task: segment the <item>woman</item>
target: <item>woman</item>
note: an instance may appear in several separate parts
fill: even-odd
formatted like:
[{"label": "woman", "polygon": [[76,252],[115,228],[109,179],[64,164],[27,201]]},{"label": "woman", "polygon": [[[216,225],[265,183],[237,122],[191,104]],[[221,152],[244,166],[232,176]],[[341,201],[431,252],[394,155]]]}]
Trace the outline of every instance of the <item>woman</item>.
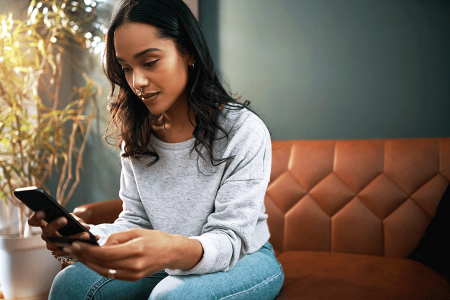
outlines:
[{"label": "woman", "polygon": [[[123,211],[114,223],[87,227],[99,238],[100,247],[78,242],[66,247],[62,251],[47,241],[48,248],[57,256],[70,256],[78,261],[61,271],[54,280],[49,299],[274,299],[278,293],[285,278],[268,240],[269,234],[264,205],[264,196],[270,176],[271,158],[271,143],[269,133],[263,122],[247,108],[248,103],[240,104],[224,89],[218,78],[204,37],[194,16],[181,0],[124,0],[114,15],[106,39],[105,72],[112,85],[111,95],[116,95],[110,106],[109,137],[117,135],[121,147],[122,167],[119,196],[123,201]],[[46,225],[42,211],[31,216],[29,224],[42,227],[42,237],[58,235],[57,230],[67,222],[63,217]]]}]

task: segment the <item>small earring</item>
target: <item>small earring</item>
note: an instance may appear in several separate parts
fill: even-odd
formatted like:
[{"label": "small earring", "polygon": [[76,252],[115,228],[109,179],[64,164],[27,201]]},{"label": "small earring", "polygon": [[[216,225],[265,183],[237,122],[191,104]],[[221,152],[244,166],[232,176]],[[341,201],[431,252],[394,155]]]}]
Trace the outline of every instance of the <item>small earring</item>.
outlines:
[{"label": "small earring", "polygon": [[195,60],[190,66],[192,70],[194,69],[195,65]]}]

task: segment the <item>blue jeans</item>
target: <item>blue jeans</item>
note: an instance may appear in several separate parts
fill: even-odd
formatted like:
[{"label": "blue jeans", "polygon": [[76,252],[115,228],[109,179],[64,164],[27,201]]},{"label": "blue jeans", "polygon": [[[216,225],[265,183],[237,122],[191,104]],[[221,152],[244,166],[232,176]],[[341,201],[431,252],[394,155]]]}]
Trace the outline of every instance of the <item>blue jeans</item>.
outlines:
[{"label": "blue jeans", "polygon": [[255,300],[273,299],[278,295],[284,280],[283,271],[274,254],[272,245],[268,242],[255,253],[247,255],[229,271],[198,275],[178,276],[170,276],[163,271],[135,282],[131,282],[109,279],[100,275],[78,262],[66,268],[55,277],[48,300],[74,300],[83,299],[108,300],[112,299],[117,300],[143,299],[147,300],[168,299],[168,300],[189,299],[201,300],[212,299]]}]

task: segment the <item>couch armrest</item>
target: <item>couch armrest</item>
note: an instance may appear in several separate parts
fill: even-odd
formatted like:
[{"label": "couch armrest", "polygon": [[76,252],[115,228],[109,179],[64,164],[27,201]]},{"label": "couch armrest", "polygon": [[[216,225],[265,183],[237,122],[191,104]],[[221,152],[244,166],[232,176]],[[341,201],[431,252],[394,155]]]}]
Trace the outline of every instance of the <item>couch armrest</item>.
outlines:
[{"label": "couch armrest", "polygon": [[115,221],[122,210],[122,199],[114,199],[116,200],[111,200],[86,204],[76,207],[73,212],[74,214],[84,220],[86,223],[96,225],[103,223],[112,223]]}]

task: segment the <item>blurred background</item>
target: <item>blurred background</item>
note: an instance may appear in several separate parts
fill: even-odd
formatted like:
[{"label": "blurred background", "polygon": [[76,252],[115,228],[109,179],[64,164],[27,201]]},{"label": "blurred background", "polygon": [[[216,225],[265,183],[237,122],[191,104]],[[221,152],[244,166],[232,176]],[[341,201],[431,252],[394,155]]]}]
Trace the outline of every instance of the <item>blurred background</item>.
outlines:
[{"label": "blurred background", "polygon": [[[341,0],[335,1],[313,0],[194,0],[201,25],[207,38],[215,61],[233,93],[242,93],[242,99],[250,100],[253,107],[266,123],[274,139],[358,139],[450,136],[450,1],[438,0]],[[98,97],[99,116],[91,135],[85,157],[83,180],[67,206],[68,211],[81,204],[118,198],[120,162],[118,149],[106,144],[102,137],[108,117],[106,109],[109,87],[102,73],[99,55],[98,62],[90,74],[103,86],[103,93]],[[15,18],[26,18],[27,0],[1,0],[0,13],[13,12]],[[114,8],[118,1],[111,0],[110,5]]]}]

